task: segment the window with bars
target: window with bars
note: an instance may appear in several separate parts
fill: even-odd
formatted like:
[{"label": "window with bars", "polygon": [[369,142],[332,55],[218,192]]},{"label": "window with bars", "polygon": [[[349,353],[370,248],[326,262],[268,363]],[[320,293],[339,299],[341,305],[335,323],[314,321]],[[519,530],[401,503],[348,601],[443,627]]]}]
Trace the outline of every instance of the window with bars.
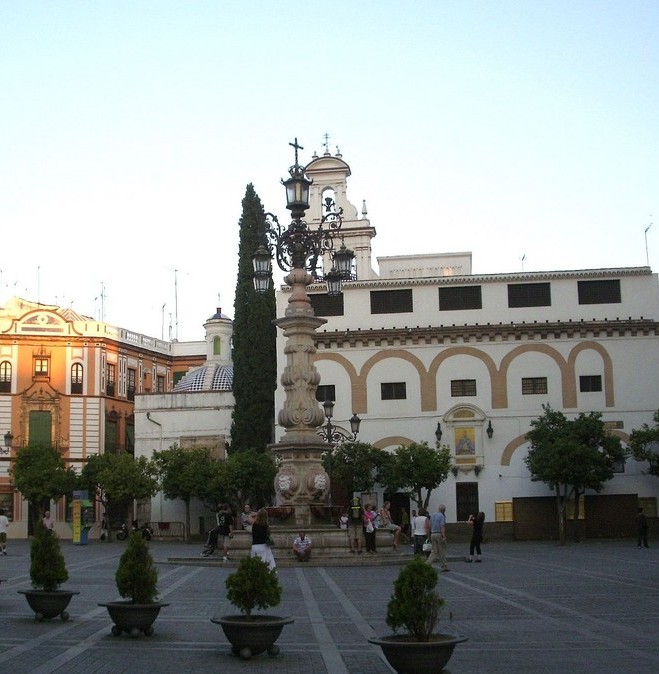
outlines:
[{"label": "window with bars", "polygon": [[127,400],[134,400],[135,395],[136,391],[136,370],[133,368],[128,368],[127,373]]},{"label": "window with bars", "polygon": [[477,394],[476,379],[462,379],[460,380],[451,380],[451,397],[476,396]]},{"label": "window with bars", "polygon": [[551,306],[551,294],[550,283],[528,283],[524,284],[508,284],[508,304],[509,308],[533,307],[542,306]]},{"label": "window with bars", "polygon": [[468,521],[469,515],[479,513],[479,505],[478,482],[456,482],[455,486],[456,490],[456,507],[457,521],[462,522]]},{"label": "window with bars", "polygon": [[513,522],[513,504],[512,499],[508,501],[499,501],[495,502],[495,521],[500,522]]},{"label": "window with bars", "polygon": [[583,375],[579,377],[580,392],[602,392],[602,380],[601,375]]},{"label": "window with bars", "polygon": [[156,378],[156,392],[159,393],[164,393],[165,391],[165,377],[162,375],[157,375]]},{"label": "window with bars", "polygon": [[11,393],[12,369],[12,364],[8,361],[3,361],[0,365],[0,392],[5,393]]},{"label": "window with bars", "polygon": [[389,382],[387,383],[381,383],[381,400],[399,400],[406,399],[406,382]]},{"label": "window with bars", "polygon": [[619,279],[612,279],[609,280],[578,281],[578,300],[579,304],[596,304],[621,303],[621,292]]},{"label": "window with bars", "polygon": [[480,286],[450,286],[448,287],[441,287],[438,289],[439,297],[439,310],[441,311],[482,309],[482,295]]},{"label": "window with bars", "polygon": [[396,290],[370,291],[371,314],[405,313],[409,312],[413,312],[413,298],[411,289],[398,289]]},{"label": "window with bars", "polygon": [[316,400],[322,403],[327,400],[336,401],[335,386],[336,385],[326,384],[324,385],[319,385],[316,390]]},{"label": "window with bars", "polygon": [[521,389],[523,395],[547,394],[548,390],[547,381],[547,377],[529,377],[525,378],[522,378]]},{"label": "window with bars", "polygon": [[71,394],[83,394],[83,368],[82,364],[78,363],[74,363],[71,367]]},{"label": "window with bars", "polygon": [[106,395],[111,396],[115,396],[115,376],[116,370],[114,364],[106,364]]},{"label": "window with bars", "polygon": [[331,316],[344,316],[344,295],[331,296],[327,294],[310,294],[309,297],[315,315],[324,317]]}]

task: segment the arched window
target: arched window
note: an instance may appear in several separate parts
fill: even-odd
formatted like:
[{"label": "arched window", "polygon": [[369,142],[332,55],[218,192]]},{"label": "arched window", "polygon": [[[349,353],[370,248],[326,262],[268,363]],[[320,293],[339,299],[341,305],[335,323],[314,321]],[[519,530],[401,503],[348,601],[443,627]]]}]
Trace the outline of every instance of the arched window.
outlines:
[{"label": "arched window", "polygon": [[0,363],[0,392],[7,393],[11,393],[12,367],[11,363],[8,361],[4,361]]},{"label": "arched window", "polygon": [[83,394],[83,366],[79,363],[74,363],[71,367],[71,394]]},{"label": "arched window", "polygon": [[213,339],[213,355],[221,355],[221,340],[219,336],[215,336]]}]

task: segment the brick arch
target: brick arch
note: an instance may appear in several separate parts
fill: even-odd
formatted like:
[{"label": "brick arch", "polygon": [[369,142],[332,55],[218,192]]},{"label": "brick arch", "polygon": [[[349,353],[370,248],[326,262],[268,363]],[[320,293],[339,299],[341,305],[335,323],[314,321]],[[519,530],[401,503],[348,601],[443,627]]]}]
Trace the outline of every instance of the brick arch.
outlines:
[{"label": "brick arch", "polygon": [[402,436],[390,436],[388,437],[382,438],[374,443],[372,443],[375,448],[382,449],[392,445],[397,447],[401,445],[407,445],[411,444],[416,441]]},{"label": "brick arch", "polygon": [[435,388],[429,386],[429,376],[428,372],[420,359],[407,351],[400,349],[377,352],[365,362],[357,379],[358,385],[363,391],[363,409],[358,409],[357,412],[367,413],[366,386],[367,377],[370,371],[377,363],[390,358],[396,358],[404,360],[411,364],[417,371],[419,375],[421,399],[421,411],[434,411],[436,408],[436,397],[433,405],[432,397],[430,393]]},{"label": "brick arch", "polygon": [[[563,356],[554,348],[544,344],[524,344],[513,349],[503,357],[498,375],[499,379],[497,382],[501,394],[502,402],[501,407],[508,407],[507,392],[507,375],[511,362],[522,354],[534,352],[539,353],[543,353],[555,361],[559,368],[561,376],[563,407],[576,407],[576,393],[574,383],[574,370],[571,376],[568,364]],[[568,382],[571,382],[571,386],[568,386]]]},{"label": "brick arch", "polygon": [[576,407],[576,359],[580,352],[587,350],[594,350],[602,357],[604,368],[604,383],[605,403],[606,407],[614,407],[614,399],[613,368],[611,357],[606,349],[600,344],[596,342],[590,341],[577,344],[570,352],[568,359],[569,370],[572,377],[572,385],[575,392],[575,398],[574,407]]},{"label": "brick arch", "polygon": [[428,393],[428,398],[432,397],[432,411],[437,410],[437,390],[436,379],[438,370],[441,364],[450,357],[461,355],[466,355],[474,357],[484,363],[490,375],[492,408],[501,407],[503,405],[497,405],[496,393],[497,389],[495,385],[498,375],[497,368],[493,360],[489,355],[477,348],[468,346],[461,346],[457,347],[451,347],[440,353],[432,360],[429,369],[429,374],[433,385],[432,391]]},{"label": "brick arch", "polygon": [[326,352],[314,355],[313,362],[318,362],[323,360],[335,362],[343,368],[347,374],[350,381],[352,409],[353,413],[360,414],[366,413],[366,399],[365,380],[362,386],[362,379],[358,374],[352,362],[341,354]]},{"label": "brick arch", "polygon": [[500,466],[509,466],[511,461],[512,456],[516,450],[527,442],[526,434],[513,438],[505,447],[502,453],[501,457]]}]

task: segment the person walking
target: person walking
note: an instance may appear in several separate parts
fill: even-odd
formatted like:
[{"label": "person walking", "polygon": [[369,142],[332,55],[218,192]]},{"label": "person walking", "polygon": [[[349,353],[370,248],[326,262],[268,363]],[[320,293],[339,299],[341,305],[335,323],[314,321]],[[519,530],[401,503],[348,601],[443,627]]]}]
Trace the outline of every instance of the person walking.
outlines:
[{"label": "person walking", "polygon": [[363,519],[363,528],[366,547],[366,553],[373,554],[377,553],[376,546],[375,513],[370,503],[368,503],[364,506]]},{"label": "person walking", "polygon": [[431,552],[426,561],[430,564],[434,563],[436,559],[439,559],[441,571],[446,572],[450,570],[447,564],[447,542],[446,529],[445,504],[440,504],[437,512],[433,513],[430,518],[430,534]]},{"label": "person walking", "polygon": [[259,557],[268,564],[270,570],[276,569],[276,562],[269,543],[270,539],[270,534],[268,514],[266,508],[260,508],[257,512],[252,525],[252,544],[250,554],[251,557]]},{"label": "person walking", "polygon": [[647,519],[643,511],[643,508],[639,507],[637,517],[637,544],[639,549],[643,546],[646,548],[649,548],[647,536],[648,532],[648,526]]},{"label": "person walking", "polygon": [[476,562],[481,562],[481,545],[483,538],[483,527],[485,516],[484,512],[480,512],[477,514],[471,514],[469,517],[468,522],[472,527],[472,534],[470,544],[469,556],[467,557],[466,561],[470,563],[474,561],[474,552],[476,552]]},{"label": "person walking", "polygon": [[9,524],[9,521],[5,514],[4,509],[0,508],[0,550],[3,555],[7,555],[6,547],[7,535],[7,528]]},{"label": "person walking", "polygon": [[414,554],[417,555],[423,554],[423,545],[430,535],[429,521],[424,508],[420,508],[418,512],[414,517],[411,524],[414,549]]},{"label": "person walking", "polygon": [[46,529],[51,533],[54,529],[54,522],[51,516],[50,511],[45,511],[42,520],[42,522]]}]

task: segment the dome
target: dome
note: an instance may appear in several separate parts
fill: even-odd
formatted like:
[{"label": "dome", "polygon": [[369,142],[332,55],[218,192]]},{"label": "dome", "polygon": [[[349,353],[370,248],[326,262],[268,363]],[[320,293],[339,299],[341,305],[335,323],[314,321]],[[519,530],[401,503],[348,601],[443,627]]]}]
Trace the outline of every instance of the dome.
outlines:
[{"label": "dome", "polygon": [[174,392],[186,392],[197,391],[201,392],[208,391],[231,391],[233,380],[233,366],[216,364],[211,363],[192,370],[179,380],[174,388]]}]

